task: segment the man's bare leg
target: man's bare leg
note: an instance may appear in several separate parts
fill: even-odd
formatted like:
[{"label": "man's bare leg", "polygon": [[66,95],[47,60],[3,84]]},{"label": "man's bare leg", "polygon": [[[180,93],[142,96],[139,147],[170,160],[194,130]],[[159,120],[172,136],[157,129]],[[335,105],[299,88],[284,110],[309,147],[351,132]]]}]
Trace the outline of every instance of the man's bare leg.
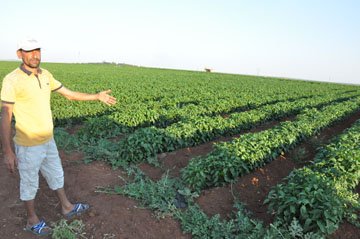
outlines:
[{"label": "man's bare leg", "polygon": [[58,197],[61,204],[62,210],[62,214],[64,214],[64,215],[70,212],[74,207],[74,206],[68,199],[65,192],[64,188],[61,188],[56,190],[57,197]]},{"label": "man's bare leg", "polygon": [[40,221],[35,211],[35,201],[33,200],[27,200],[29,201],[24,201],[25,206],[27,213],[27,226],[31,226],[36,224]]},{"label": "man's bare leg", "polygon": [[[38,224],[41,222],[40,221],[35,211],[35,201],[33,200],[24,201],[24,202],[27,213],[27,217],[28,217],[26,226],[26,230],[32,231],[33,233],[41,235],[45,235],[49,233],[51,233],[51,228],[46,225],[45,223],[43,224]],[[35,225],[41,225],[41,229],[38,227],[33,228]]]}]

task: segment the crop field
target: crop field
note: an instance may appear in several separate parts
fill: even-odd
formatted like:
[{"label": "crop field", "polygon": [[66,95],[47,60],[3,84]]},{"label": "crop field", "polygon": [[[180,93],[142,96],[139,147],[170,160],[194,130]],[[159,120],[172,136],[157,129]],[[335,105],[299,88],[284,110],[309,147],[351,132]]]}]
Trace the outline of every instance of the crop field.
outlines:
[{"label": "crop field", "polygon": [[[160,69],[111,64],[66,64],[42,63],[42,67],[48,70],[67,88],[77,91],[93,93],[110,88],[119,103],[110,107],[98,102],[81,102],[69,101],[57,93],[52,95],[52,109],[55,125],[55,136],[59,149],[69,155],[81,153],[81,161],[89,165],[101,162],[113,170],[122,172],[119,182],[87,189],[108,198],[120,197],[133,199],[140,207],[151,211],[154,221],[170,218],[176,222],[183,238],[356,238],[360,232],[359,212],[360,146],[360,86],[325,83],[255,76]],[[0,80],[18,66],[19,62],[0,62]],[[154,236],[124,235],[114,229],[112,238],[157,238]],[[97,235],[94,228],[87,228],[87,233]],[[110,215],[108,220],[120,220]],[[171,238],[169,234],[158,238]],[[87,175],[96,178],[102,175]]]}]

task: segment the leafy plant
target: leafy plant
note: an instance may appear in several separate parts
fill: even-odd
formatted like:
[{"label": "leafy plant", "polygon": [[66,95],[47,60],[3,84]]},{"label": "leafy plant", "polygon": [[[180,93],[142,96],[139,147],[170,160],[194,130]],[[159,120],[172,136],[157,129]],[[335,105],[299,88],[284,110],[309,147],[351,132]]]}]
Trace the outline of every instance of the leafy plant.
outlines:
[{"label": "leafy plant", "polygon": [[57,144],[60,148],[67,151],[74,150],[79,148],[80,144],[76,136],[71,135],[63,128],[59,127],[54,129],[54,137]]},{"label": "leafy plant", "polygon": [[294,154],[293,160],[298,163],[302,163],[306,158],[308,154],[307,150],[305,149],[307,148],[302,147],[298,147],[295,151],[295,156]]},{"label": "leafy plant", "polygon": [[191,233],[193,238],[197,238],[201,239],[205,238],[214,239],[240,239],[244,238],[253,239],[273,239],[277,238],[288,239],[319,239],[323,237],[317,233],[310,232],[306,234],[298,221],[294,218],[289,226],[282,225],[278,222],[272,224],[267,228],[259,221],[252,219],[241,203],[238,202],[234,205],[237,210],[233,219],[227,220],[222,220],[218,214],[209,218],[200,208],[198,205],[193,205],[184,211],[177,211],[175,215],[181,221],[182,229],[186,232]]},{"label": "leafy plant", "polygon": [[321,149],[315,157],[313,164],[298,170],[294,170],[287,178],[285,183],[281,183],[271,190],[265,202],[269,204],[270,211],[276,214],[276,219],[288,225],[293,217],[297,218],[304,229],[305,232],[312,231],[319,231],[325,234],[330,234],[336,229],[343,218],[346,218],[355,225],[359,225],[357,213],[360,209],[358,195],[353,193],[352,191],[358,183],[360,178],[360,149],[358,146],[360,142],[360,119],[350,128],[337,137],[328,145]]},{"label": "leafy plant", "polygon": [[[122,187],[115,186],[113,190],[109,189],[105,192],[111,192],[117,194],[126,195],[130,197],[138,200],[145,206],[151,209],[156,211],[158,217],[163,217],[164,215],[171,214],[176,210],[175,202],[176,194],[178,189],[182,188],[181,183],[176,179],[170,178],[166,173],[159,181],[155,182],[150,179],[146,177],[137,177],[135,181],[127,184]],[[190,196],[193,195],[189,192],[185,192]]]},{"label": "leafy plant", "polygon": [[288,176],[288,182],[285,184],[279,184],[273,189],[272,189],[264,203],[269,203],[269,208],[270,212],[275,213],[278,220],[282,221],[289,224],[294,218],[298,219],[304,230],[304,232],[319,231],[326,234],[330,234],[336,230],[345,213],[345,208],[334,187],[334,184],[327,180],[327,178],[322,174],[313,171],[307,168],[293,171],[293,173]]},{"label": "leafy plant", "polygon": [[61,220],[54,224],[51,236],[54,239],[75,239],[80,237],[81,238],[87,238],[85,237],[84,228],[85,226],[81,220],[76,220],[72,221],[69,225],[68,223],[65,219],[61,219]]}]

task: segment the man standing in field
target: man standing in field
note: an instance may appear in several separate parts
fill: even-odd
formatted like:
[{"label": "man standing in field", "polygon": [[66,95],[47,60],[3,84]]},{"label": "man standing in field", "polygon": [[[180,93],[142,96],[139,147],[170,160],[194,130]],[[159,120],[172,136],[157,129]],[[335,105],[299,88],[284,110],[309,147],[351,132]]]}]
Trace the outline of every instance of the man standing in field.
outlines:
[{"label": "man standing in field", "polygon": [[[91,94],[76,92],[67,89],[46,70],[39,67],[41,60],[41,47],[35,39],[25,39],[19,43],[17,53],[18,58],[23,60],[19,68],[10,73],[4,78],[1,93],[1,124],[0,124],[3,153],[5,162],[10,172],[13,174],[17,165],[20,176],[20,199],[24,202],[27,213],[27,219],[26,230],[38,235],[44,235],[49,234],[51,230],[42,219],[40,220],[35,211],[35,198],[38,188],[40,170],[51,189],[55,190],[61,204],[62,214],[69,219],[86,211],[90,205],[83,203],[77,203],[73,204],[68,200],[64,188],[64,174],[61,162],[55,142],[53,138],[53,123],[50,105],[50,96],[51,92],[57,92],[70,100],[98,100],[108,105],[112,105],[116,103],[116,99],[109,95],[110,90],[104,91],[97,94]],[[14,138],[15,154],[11,144],[11,123],[13,113],[16,121],[15,127],[16,133]]]}]

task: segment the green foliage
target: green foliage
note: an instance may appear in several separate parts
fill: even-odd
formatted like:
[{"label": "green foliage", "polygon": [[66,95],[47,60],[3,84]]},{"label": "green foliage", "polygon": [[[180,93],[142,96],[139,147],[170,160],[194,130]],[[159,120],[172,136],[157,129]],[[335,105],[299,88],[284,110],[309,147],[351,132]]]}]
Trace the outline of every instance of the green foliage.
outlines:
[{"label": "green foliage", "polygon": [[289,224],[294,217],[298,219],[305,232],[312,231],[330,234],[335,231],[344,217],[356,225],[359,225],[357,213],[360,209],[358,195],[351,192],[358,184],[360,177],[360,149],[359,145],[360,141],[360,119],[350,128],[344,132],[331,143],[323,148],[316,156],[312,165],[293,171],[287,178],[285,183],[281,183],[271,190],[265,202],[269,204],[269,210],[276,213],[276,219],[285,224]]},{"label": "green foliage", "polygon": [[263,122],[276,119],[299,112],[307,107],[317,107],[335,101],[340,101],[358,94],[353,92],[340,95],[334,94],[309,98],[303,98],[288,102],[281,101],[274,104],[265,105],[253,110],[237,113],[231,113],[228,117],[216,116],[210,116],[198,115],[193,112],[189,112],[188,117],[165,128],[155,128],[157,127],[141,128],[123,139],[120,143],[119,147],[121,151],[121,157],[133,162],[139,162],[147,159],[156,157],[157,153],[172,151],[176,149],[198,145],[224,135],[232,135],[239,133],[243,130],[249,129]]},{"label": "green foliage", "polygon": [[201,211],[199,207],[195,205],[196,206],[191,206],[184,212],[178,212],[176,217],[181,221],[183,231],[191,234],[193,238],[205,238],[203,239],[212,238],[233,238],[234,224],[232,223],[228,223],[220,219],[219,215],[214,216],[209,219],[207,215]]},{"label": "green foliage", "polygon": [[295,150],[296,153],[295,154],[293,158],[294,161],[298,163],[301,163],[305,158],[306,160],[306,158],[308,154],[306,148],[302,147],[297,147]]},{"label": "green foliage", "polygon": [[207,155],[193,159],[189,163],[187,167],[182,170],[182,177],[185,182],[193,188],[197,190],[212,186],[222,185],[233,181],[238,177],[260,167],[279,156],[282,152],[287,151],[293,147],[302,140],[316,134],[323,128],[344,117],[359,108],[360,104],[360,97],[344,102],[329,105],[320,110],[314,109],[305,110],[303,113],[298,115],[297,119],[291,122],[287,121],[267,130],[256,133],[250,133],[242,135],[230,142],[221,143],[214,145],[214,150]]},{"label": "green foliage", "polygon": [[321,149],[321,150],[316,156],[314,162],[314,166],[316,170],[325,173],[327,177],[333,179],[339,184],[343,187],[349,188],[353,188],[359,183],[360,177],[360,146],[359,148],[360,140],[360,121],[357,121],[354,125],[341,135],[337,138],[330,144]]},{"label": "green foliage", "polygon": [[65,219],[61,219],[61,220],[54,224],[51,236],[51,238],[56,239],[68,239],[87,238],[83,235],[86,234],[83,232],[85,226],[81,220],[76,220],[72,221],[69,225],[68,223]]},{"label": "green foliage", "polygon": [[167,214],[172,214],[176,209],[175,203],[174,198],[175,200],[177,189],[181,188],[181,184],[178,180],[170,178],[165,174],[159,181],[155,182],[145,177],[139,177],[133,182],[129,183],[122,187],[116,187],[113,189],[113,193],[125,195],[138,200],[145,206],[151,209],[156,211],[158,216],[161,217]]},{"label": "green foliage", "polygon": [[[156,155],[153,154],[153,148],[157,146],[167,145],[166,139],[156,132],[163,130],[153,127],[149,128],[144,128],[140,129],[133,134],[129,135],[126,140],[120,141],[118,147],[119,156],[123,159],[125,159],[130,162],[136,163],[141,161],[138,159],[146,159],[152,161],[156,161]],[[136,145],[137,147],[133,147]]]},{"label": "green foliage", "polygon": [[75,150],[79,148],[81,143],[76,136],[72,135],[69,134],[64,128],[58,127],[54,129],[54,137],[57,144],[61,149],[68,151]]},{"label": "green foliage", "polygon": [[120,126],[111,120],[106,116],[102,116],[100,117],[87,119],[77,134],[77,136],[85,141],[91,138],[97,140],[117,136],[126,130],[121,128]]},{"label": "green foliage", "polygon": [[265,201],[265,203],[269,203],[269,210],[275,213],[278,219],[286,223],[290,223],[293,218],[297,218],[303,227],[305,232],[320,231],[326,234],[330,234],[338,228],[338,224],[345,214],[345,208],[334,187],[334,184],[327,180],[327,179],[323,174],[315,172],[307,168],[304,168],[296,171],[289,175],[287,184],[279,184],[269,193],[268,197]]},{"label": "green foliage", "polygon": [[264,237],[263,238],[271,239],[275,238],[290,239],[322,239],[326,238],[320,233],[310,232],[305,232],[299,222],[296,218],[293,218],[293,219],[290,224],[291,225],[284,225],[279,222],[275,222],[274,224],[270,224],[270,226],[265,233]]},{"label": "green foliage", "polygon": [[[107,188],[102,190],[102,192],[116,194],[126,195],[138,200],[141,204],[150,209],[155,210],[157,217],[162,217],[165,215],[172,215],[180,221],[184,232],[191,233],[193,238],[215,238],[213,239],[222,238],[251,238],[262,239],[283,238],[287,239],[304,238],[309,239],[322,238],[318,234],[312,233],[306,233],[295,218],[292,222],[288,227],[282,227],[279,223],[272,225],[268,228],[264,227],[261,222],[251,219],[248,214],[240,203],[236,203],[235,206],[237,209],[234,219],[226,220],[221,219],[218,214],[210,218],[202,211],[199,206],[195,204],[193,199],[199,195],[196,192],[192,192],[189,188],[185,188],[178,179],[169,178],[166,173],[161,180],[155,182],[142,175],[138,175],[133,182],[127,184],[121,187],[117,186],[113,188]],[[177,209],[173,200],[176,196],[176,191],[185,196],[188,206],[186,209]]]},{"label": "green foliage", "polygon": [[97,161],[109,161],[117,159],[116,161],[116,165],[112,165],[115,167],[120,167],[118,166],[124,167],[129,164],[127,162],[122,160],[118,160],[119,153],[117,151],[118,147],[117,147],[116,143],[110,141],[105,139],[100,139],[98,140],[87,145],[87,144],[83,145],[82,148],[86,155],[85,160],[86,162]]},{"label": "green foliage", "polygon": [[306,234],[298,221],[294,218],[289,226],[285,227],[278,223],[272,224],[267,228],[260,222],[250,218],[249,214],[246,212],[242,204],[237,203],[234,205],[237,209],[233,219],[227,220],[221,220],[218,214],[210,218],[203,212],[202,212],[199,206],[193,205],[184,211],[177,211],[176,216],[181,222],[183,231],[190,233],[193,238],[206,239],[240,239],[244,238],[251,239],[276,239],[280,238],[285,239],[317,239],[324,238],[320,235],[312,232]]}]

